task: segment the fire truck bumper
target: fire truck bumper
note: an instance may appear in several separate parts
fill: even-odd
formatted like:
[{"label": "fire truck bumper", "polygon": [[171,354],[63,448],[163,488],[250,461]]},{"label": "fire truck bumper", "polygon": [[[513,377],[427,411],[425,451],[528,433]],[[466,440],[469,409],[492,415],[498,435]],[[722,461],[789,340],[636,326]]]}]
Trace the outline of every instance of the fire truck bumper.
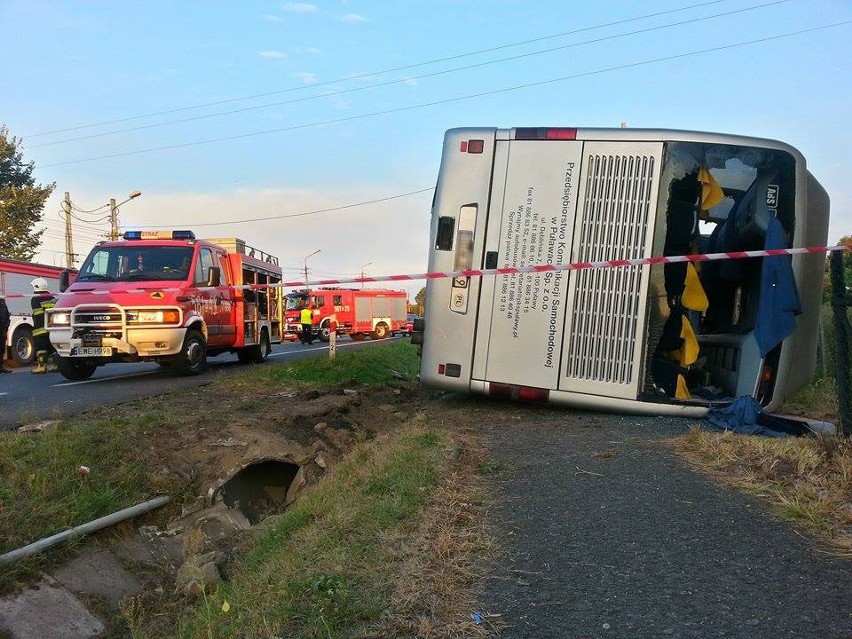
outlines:
[{"label": "fire truck bumper", "polygon": [[182,327],[140,328],[127,330],[127,340],[107,336],[99,337],[95,335],[87,338],[74,337],[71,329],[63,330],[51,329],[50,334],[51,341],[58,354],[63,357],[107,357],[127,355],[143,358],[175,355],[180,351],[187,329]]}]

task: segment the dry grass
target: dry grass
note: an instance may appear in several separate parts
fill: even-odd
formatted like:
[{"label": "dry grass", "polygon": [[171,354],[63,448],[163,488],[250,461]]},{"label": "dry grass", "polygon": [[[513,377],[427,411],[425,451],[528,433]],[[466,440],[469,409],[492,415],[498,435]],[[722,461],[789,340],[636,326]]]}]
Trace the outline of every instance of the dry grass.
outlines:
[{"label": "dry grass", "polygon": [[852,559],[852,442],[840,437],[827,436],[781,439],[747,437],[730,433],[710,433],[694,428],[687,434],[672,441],[674,448],[694,466],[724,483],[768,500],[782,515],[820,537],[832,548],[831,552]]},{"label": "dry grass", "polygon": [[481,456],[474,441],[454,431],[426,427],[427,417],[421,414],[406,426],[359,445],[320,482],[283,514],[272,518],[229,567],[230,579],[176,622],[178,627],[159,632],[156,636],[207,637],[213,636],[321,638],[412,636],[432,638],[482,636],[486,629],[473,623],[471,591],[477,579],[476,567],[482,564],[490,545],[481,523],[482,515],[475,473]]},{"label": "dry grass", "polygon": [[492,554],[494,545],[484,525],[484,506],[481,476],[477,471],[485,459],[485,452],[474,437],[456,434],[454,454],[459,460],[437,489],[422,513],[416,529],[406,545],[406,553],[394,582],[388,613],[380,623],[370,629],[369,637],[414,637],[430,639],[489,635],[488,625],[475,625],[472,620],[474,609],[473,591],[483,576],[483,560]]}]

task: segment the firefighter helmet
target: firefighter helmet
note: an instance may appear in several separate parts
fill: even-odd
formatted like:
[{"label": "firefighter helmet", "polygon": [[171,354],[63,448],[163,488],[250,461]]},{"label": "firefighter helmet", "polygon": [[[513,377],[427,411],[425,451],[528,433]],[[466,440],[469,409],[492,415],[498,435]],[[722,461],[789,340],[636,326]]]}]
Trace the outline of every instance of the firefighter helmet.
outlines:
[{"label": "firefighter helmet", "polygon": [[31,283],[32,288],[35,293],[49,292],[49,286],[47,281],[43,278],[39,277],[32,280]]}]

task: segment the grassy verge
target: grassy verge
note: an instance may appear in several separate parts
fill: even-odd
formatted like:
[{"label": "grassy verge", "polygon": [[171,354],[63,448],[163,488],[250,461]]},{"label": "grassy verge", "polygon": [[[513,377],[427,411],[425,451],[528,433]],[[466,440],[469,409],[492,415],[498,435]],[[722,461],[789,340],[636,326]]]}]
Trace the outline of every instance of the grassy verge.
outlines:
[{"label": "grassy verge", "polygon": [[364,384],[385,384],[398,381],[400,377],[411,379],[418,373],[420,361],[416,354],[416,347],[399,339],[379,346],[357,349],[337,349],[335,360],[331,360],[325,355],[301,359],[275,366],[253,367],[234,376],[231,383],[240,389],[256,388],[258,384],[284,383],[319,384],[333,384],[349,382]]},{"label": "grassy verge", "polygon": [[[42,433],[20,434],[13,432],[0,432],[0,552],[6,552],[68,528],[110,513],[161,493],[181,497],[181,487],[162,475],[139,454],[142,442],[159,424],[179,422],[179,416],[156,410],[144,410],[125,416],[69,419]],[[0,572],[0,589],[8,588],[19,577],[39,567],[44,557],[34,558]],[[81,465],[91,467],[91,472],[84,476],[77,471]]]},{"label": "grassy verge", "polygon": [[[137,401],[115,408],[93,411],[60,422],[56,427],[37,433],[0,432],[0,554],[163,493],[170,494],[179,502],[193,487],[159,473],[158,459],[149,459],[147,442],[152,438],[169,436],[169,430],[180,428],[183,419],[179,396],[168,397]],[[217,377],[209,388],[212,403],[218,394],[242,392],[249,396],[260,388],[275,388],[278,383],[317,384],[356,380],[364,384],[388,383],[396,379],[390,370],[396,370],[406,375],[415,375],[419,362],[413,345],[398,341],[353,351],[339,352],[336,360],[318,357],[285,364],[248,367],[234,374]],[[44,559],[37,557],[12,568],[0,569],[0,590],[9,589],[19,578],[42,566]],[[76,470],[82,465],[91,467],[91,474],[81,476]]]},{"label": "grassy verge", "polygon": [[[182,623],[177,637],[306,637],[387,636],[384,630],[375,635],[371,627],[386,628],[399,622],[399,607],[393,605],[398,591],[397,577],[405,559],[425,554],[416,550],[427,536],[421,532],[418,539],[418,515],[429,511],[434,495],[447,493],[452,461],[448,451],[449,433],[421,427],[410,427],[367,445],[362,445],[305,497],[274,522],[232,566],[230,581],[211,594]],[[452,554],[478,551],[479,543],[454,545]],[[418,606],[426,609],[426,618],[435,615],[425,597],[417,597]],[[463,567],[473,561],[470,557],[458,563]],[[423,622],[423,613],[414,616]]]}]

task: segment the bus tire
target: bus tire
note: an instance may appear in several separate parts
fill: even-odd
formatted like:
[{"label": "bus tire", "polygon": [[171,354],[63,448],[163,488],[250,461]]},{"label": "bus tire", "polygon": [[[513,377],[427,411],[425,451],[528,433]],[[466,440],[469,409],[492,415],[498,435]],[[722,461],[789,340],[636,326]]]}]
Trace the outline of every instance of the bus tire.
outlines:
[{"label": "bus tire", "polygon": [[11,348],[11,357],[18,363],[22,365],[27,365],[32,363],[35,359],[35,348],[32,333],[32,328],[28,325],[21,325],[16,328],[12,335]]},{"label": "bus tire", "polygon": [[374,330],[371,334],[371,338],[375,340],[379,340],[386,339],[389,334],[389,327],[383,322],[379,322],[376,326]]},{"label": "bus tire", "polygon": [[91,377],[96,370],[97,366],[85,360],[80,360],[73,358],[67,358],[58,356],[55,356],[58,371],[68,380],[76,381],[85,380]]},{"label": "bus tire", "polygon": [[207,364],[206,360],[207,350],[206,343],[202,334],[193,328],[187,331],[181,350],[175,357],[173,364],[173,368],[179,375],[188,376],[198,375],[206,370]]},{"label": "bus tire", "polygon": [[319,329],[318,336],[321,341],[326,343],[330,341],[330,321],[326,319],[322,324]]}]

